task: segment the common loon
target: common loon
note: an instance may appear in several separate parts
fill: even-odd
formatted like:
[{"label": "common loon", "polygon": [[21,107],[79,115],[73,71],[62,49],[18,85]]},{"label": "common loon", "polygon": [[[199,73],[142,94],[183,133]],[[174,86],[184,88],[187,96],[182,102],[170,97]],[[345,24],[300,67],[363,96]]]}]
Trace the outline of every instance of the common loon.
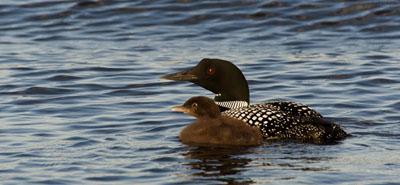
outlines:
[{"label": "common loon", "polygon": [[339,125],[323,120],[319,113],[305,105],[299,103],[284,101],[271,101],[258,104],[249,105],[249,88],[246,80],[239,68],[229,61],[218,59],[206,59],[201,60],[195,67],[186,71],[171,74],[163,76],[161,78],[178,81],[189,81],[211,91],[215,94],[214,100],[219,106],[223,114],[246,122],[248,125],[259,128],[266,139],[294,139],[319,144],[327,144],[336,143],[337,140],[344,139],[348,134],[341,129]]},{"label": "common loon", "polygon": [[201,96],[188,99],[182,106],[173,107],[172,110],[182,112],[198,118],[198,120],[184,128],[180,133],[179,138],[183,143],[191,145],[241,145],[245,146],[258,145],[262,142],[263,137],[259,129],[249,126],[244,122],[234,118],[222,115],[218,107],[212,99]]}]

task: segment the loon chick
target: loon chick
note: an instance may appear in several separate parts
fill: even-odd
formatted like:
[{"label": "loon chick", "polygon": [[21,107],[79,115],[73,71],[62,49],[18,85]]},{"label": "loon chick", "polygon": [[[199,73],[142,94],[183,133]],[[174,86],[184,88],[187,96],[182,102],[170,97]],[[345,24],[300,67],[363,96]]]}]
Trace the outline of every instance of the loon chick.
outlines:
[{"label": "loon chick", "polygon": [[173,107],[172,110],[182,112],[198,118],[197,121],[189,125],[180,132],[179,137],[183,143],[195,145],[241,145],[246,146],[259,145],[262,141],[262,135],[259,129],[249,126],[242,121],[226,116],[222,115],[218,107],[212,99],[201,96],[188,99],[182,106]]},{"label": "loon chick", "polygon": [[245,122],[249,125],[260,129],[264,137],[268,139],[293,139],[320,144],[326,144],[335,143],[336,140],[344,139],[348,134],[344,131],[336,124],[325,121],[319,113],[305,105],[299,103],[284,101],[271,101],[258,104],[249,105],[249,91],[248,84],[240,69],[231,62],[219,59],[206,59],[201,60],[195,67],[186,71],[171,74],[163,76],[161,78],[178,81],[188,81],[193,83],[213,92],[215,96],[214,100],[224,115],[239,119]]}]

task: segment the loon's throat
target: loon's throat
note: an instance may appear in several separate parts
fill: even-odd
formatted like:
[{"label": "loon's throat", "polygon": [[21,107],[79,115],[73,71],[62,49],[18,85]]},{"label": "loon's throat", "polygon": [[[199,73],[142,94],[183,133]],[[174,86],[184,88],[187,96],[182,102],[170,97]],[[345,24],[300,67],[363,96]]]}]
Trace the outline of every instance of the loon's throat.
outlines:
[{"label": "loon's throat", "polygon": [[242,107],[247,107],[248,105],[249,104],[245,101],[216,101],[215,103],[220,106],[226,108],[230,109],[234,109]]},{"label": "loon's throat", "polygon": [[241,96],[238,96],[234,94],[224,93],[215,93],[214,96],[215,94],[214,100],[219,102],[228,101],[244,101],[248,102],[247,99]]}]

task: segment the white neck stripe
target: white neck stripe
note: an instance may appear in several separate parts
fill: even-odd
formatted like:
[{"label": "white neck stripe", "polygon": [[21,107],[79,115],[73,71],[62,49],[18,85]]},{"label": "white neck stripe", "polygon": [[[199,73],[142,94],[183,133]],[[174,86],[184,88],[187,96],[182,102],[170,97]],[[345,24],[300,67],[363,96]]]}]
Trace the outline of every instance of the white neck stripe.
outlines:
[{"label": "white neck stripe", "polygon": [[221,101],[223,102],[216,101],[215,103],[220,106],[223,107],[231,109],[240,108],[240,107],[244,107],[248,106],[248,103],[245,101]]}]

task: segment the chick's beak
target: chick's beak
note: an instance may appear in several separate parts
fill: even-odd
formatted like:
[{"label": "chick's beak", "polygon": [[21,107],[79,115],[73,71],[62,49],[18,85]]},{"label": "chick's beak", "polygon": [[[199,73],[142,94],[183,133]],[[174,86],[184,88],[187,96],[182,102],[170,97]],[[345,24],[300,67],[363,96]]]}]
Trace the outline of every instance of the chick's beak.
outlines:
[{"label": "chick's beak", "polygon": [[176,107],[172,107],[171,110],[185,113],[185,114],[189,113],[189,111],[186,107],[182,106],[174,106]]}]

